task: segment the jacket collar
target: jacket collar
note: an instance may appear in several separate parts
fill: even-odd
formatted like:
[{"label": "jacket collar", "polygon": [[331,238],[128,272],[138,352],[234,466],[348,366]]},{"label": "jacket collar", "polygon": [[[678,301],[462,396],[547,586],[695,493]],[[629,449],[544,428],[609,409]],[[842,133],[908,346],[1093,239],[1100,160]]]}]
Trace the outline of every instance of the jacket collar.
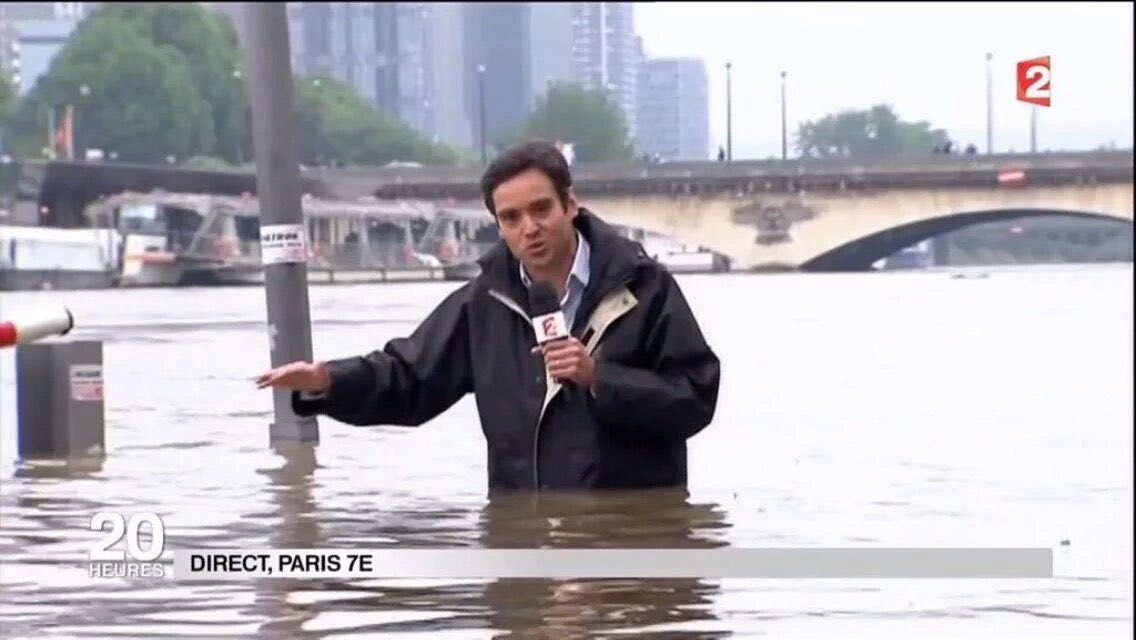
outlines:
[{"label": "jacket collar", "polygon": [[[652,263],[640,244],[622,236],[612,227],[586,208],[581,207],[573,224],[590,247],[590,273],[585,295],[591,298],[596,291],[601,293],[633,279],[638,269]],[[477,261],[482,270],[477,279],[486,286],[509,296],[527,308],[527,294],[521,279],[520,263],[514,258],[503,240],[499,241]]]}]

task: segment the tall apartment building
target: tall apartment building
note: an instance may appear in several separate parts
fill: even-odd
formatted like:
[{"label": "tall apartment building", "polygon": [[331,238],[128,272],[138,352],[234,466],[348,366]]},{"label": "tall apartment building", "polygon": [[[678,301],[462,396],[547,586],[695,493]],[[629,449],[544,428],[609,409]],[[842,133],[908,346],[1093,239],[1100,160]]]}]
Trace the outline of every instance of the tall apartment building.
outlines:
[{"label": "tall apartment building", "polygon": [[608,91],[623,113],[631,137],[637,137],[637,94],[640,59],[634,28],[633,4],[625,2],[572,2],[571,30],[572,34],[572,73],[575,80],[587,88]]},{"label": "tall apartment building", "polygon": [[639,134],[637,148],[639,152],[669,160],[704,160],[710,158],[708,77],[704,61],[698,59],[649,59],[642,65],[639,85],[638,120]]},{"label": "tall apartment building", "polygon": [[299,75],[308,76],[325,74],[351,85],[368,101],[389,113],[431,140],[458,147],[470,147],[472,143],[470,122],[464,99],[466,93],[464,12],[462,3],[451,2],[359,3],[337,2],[327,3],[289,2],[289,27],[294,71]]},{"label": "tall apartment building", "polygon": [[424,3],[429,13],[430,41],[428,110],[433,120],[431,129],[433,138],[445,144],[459,148],[472,148],[474,144],[474,121],[468,113],[466,104],[467,86],[467,69],[464,59],[466,35],[464,29],[464,8],[462,3],[454,2]]},{"label": "tall apartment building", "polygon": [[526,3],[476,2],[465,6],[465,32],[466,112],[474,126],[474,148],[492,148],[495,141],[514,131],[523,124],[528,113],[528,93],[532,83],[531,67],[528,63],[528,53],[531,48],[529,25],[529,8]]},{"label": "tall apartment building", "polygon": [[522,128],[536,98],[543,94],[549,82],[573,78],[573,3],[495,3],[421,2],[387,3],[289,3],[289,20],[294,72],[303,75],[327,74],[354,86],[360,94],[429,138],[458,147],[479,149],[483,91],[487,142],[492,143]]},{"label": "tall apartment building", "polygon": [[288,11],[293,71],[303,76],[326,75],[353,86],[364,98],[396,117],[400,117],[402,100],[399,82],[398,3],[301,2],[289,4]]},{"label": "tall apartment building", "polygon": [[[480,89],[484,82],[486,136],[489,148],[499,139],[522,129],[536,100],[544,94],[549,83],[573,78],[571,57],[572,43],[571,18],[573,5],[569,3],[465,3],[466,62],[464,67],[467,74],[466,109],[474,128],[474,148],[480,147]],[[484,67],[484,76],[479,70]]]},{"label": "tall apartment building", "polygon": [[101,4],[89,2],[28,2],[24,3],[0,2],[0,63],[9,73],[21,95],[28,93],[49,69],[56,56],[63,48],[78,24]]},{"label": "tall apartment building", "polygon": [[551,83],[573,79],[573,73],[571,53],[573,45],[573,32],[569,27],[572,20],[573,3],[531,3],[530,16],[530,39],[533,44],[530,53],[531,64],[530,83],[530,107],[544,94]]},{"label": "tall apartment building", "polygon": [[434,121],[430,96],[432,87],[433,57],[433,36],[430,22],[431,16],[428,3],[416,2],[395,3],[396,23],[398,88],[399,101],[398,114],[403,122],[430,139],[434,139]]},{"label": "tall apartment building", "polygon": [[[474,125],[474,147],[480,149],[484,132],[485,148],[490,149],[500,138],[511,134],[522,127],[529,112],[532,71],[530,55],[531,47],[531,17],[529,3],[471,3],[465,5],[465,35],[466,111]],[[485,132],[481,130],[483,121]]]},{"label": "tall apartment building", "polygon": [[646,54],[642,37],[635,35],[633,45],[633,65],[635,72],[635,96],[633,106],[631,110],[634,115],[629,124],[629,131],[634,147],[637,151],[642,146],[639,141],[642,134],[642,129],[639,123],[640,98],[643,90],[641,85],[643,77],[643,70],[648,58]]}]

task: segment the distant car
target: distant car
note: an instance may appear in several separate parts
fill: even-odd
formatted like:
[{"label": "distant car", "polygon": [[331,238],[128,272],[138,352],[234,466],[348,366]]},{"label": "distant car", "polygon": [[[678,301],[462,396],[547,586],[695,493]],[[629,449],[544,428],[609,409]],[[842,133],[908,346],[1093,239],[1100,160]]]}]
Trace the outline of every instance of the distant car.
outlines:
[{"label": "distant car", "polygon": [[384,166],[394,168],[421,168],[423,165],[419,163],[415,162],[393,161]]}]

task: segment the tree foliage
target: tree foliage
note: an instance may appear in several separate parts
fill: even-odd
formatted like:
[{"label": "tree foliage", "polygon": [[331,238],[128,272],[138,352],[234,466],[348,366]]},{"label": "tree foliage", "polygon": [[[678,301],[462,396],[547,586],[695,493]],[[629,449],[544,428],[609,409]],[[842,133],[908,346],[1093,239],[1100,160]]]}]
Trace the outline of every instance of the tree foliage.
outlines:
[{"label": "tree foliage", "polygon": [[[49,120],[59,127],[68,105],[74,109],[74,145],[77,152],[97,147],[123,161],[164,162],[171,156],[180,162],[196,156],[218,158],[233,164],[249,162],[253,156],[244,63],[234,27],[227,16],[210,11],[198,3],[106,3],[81,24],[45,74],[18,108],[11,127],[17,134],[20,156],[38,156],[48,141]],[[391,116],[371,106],[348,86],[324,77],[318,82],[296,79],[301,158],[308,163],[318,158],[352,164],[383,164],[392,160],[438,163],[454,162],[454,152],[433,144]]]},{"label": "tree foliage", "polygon": [[[73,133],[75,150],[99,148],[125,161],[158,162],[169,156],[181,158],[214,152],[219,140],[241,139],[231,129],[231,111],[244,114],[239,97],[243,90],[232,77],[236,58],[235,33],[230,41],[221,35],[232,26],[196,4],[108,4],[82,22],[21,105],[15,125],[28,141],[24,153],[33,154],[47,144],[48,122],[60,127],[68,106],[74,110]],[[231,87],[203,89],[202,77],[219,75],[223,68]],[[235,159],[241,149],[233,144],[224,156]],[[194,49],[212,49],[207,61]],[[224,90],[230,102],[213,103]]]},{"label": "tree foliage", "polygon": [[18,90],[7,69],[0,68],[0,137],[7,133],[9,123],[14,113],[18,97]]},{"label": "tree foliage", "polygon": [[911,122],[902,122],[890,105],[876,105],[866,110],[850,110],[826,116],[820,120],[807,122],[799,126],[796,144],[797,150],[805,157],[877,157],[909,153],[929,154],[937,146],[944,144],[948,139],[948,133],[942,129],[933,129],[927,121]]},{"label": "tree foliage", "polygon": [[618,106],[602,91],[585,89],[576,84],[560,82],[552,84],[544,95],[535,104],[524,129],[524,136],[530,138],[536,137],[573,143],[574,158],[579,162],[630,161],[633,156],[633,149],[623,115]]},{"label": "tree foliage", "polygon": [[312,164],[337,161],[346,164],[381,165],[396,161],[430,164],[451,164],[457,161],[457,155],[450,149],[430,142],[407,125],[365,101],[352,87],[329,77],[318,77],[306,79],[296,79],[297,133],[301,163]]},{"label": "tree foliage", "polygon": [[247,97],[243,81],[244,61],[235,27],[228,17],[205,9],[198,3],[120,3],[107,7],[105,18],[118,18],[148,37],[156,46],[173,48],[183,56],[194,85],[207,105],[215,137],[215,155],[231,161],[240,161],[251,154],[247,113]]},{"label": "tree foliage", "polygon": [[[17,101],[18,91],[7,70],[0,66],[0,155],[11,156],[10,141],[10,129],[11,121]],[[19,172],[18,165],[0,161],[0,208],[6,207],[5,201],[15,184]]]}]

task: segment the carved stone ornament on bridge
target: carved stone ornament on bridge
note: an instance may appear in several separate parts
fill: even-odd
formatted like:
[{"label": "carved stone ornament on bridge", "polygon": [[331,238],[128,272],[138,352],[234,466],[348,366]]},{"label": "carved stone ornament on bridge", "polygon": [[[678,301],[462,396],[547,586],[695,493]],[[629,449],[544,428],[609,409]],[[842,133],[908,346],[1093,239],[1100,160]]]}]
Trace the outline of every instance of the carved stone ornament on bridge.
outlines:
[{"label": "carved stone ornament on bridge", "polygon": [[793,224],[815,218],[819,212],[813,207],[806,204],[798,197],[787,197],[756,200],[733,210],[734,223],[752,225],[757,229],[756,244],[771,245],[792,242],[790,231]]}]

